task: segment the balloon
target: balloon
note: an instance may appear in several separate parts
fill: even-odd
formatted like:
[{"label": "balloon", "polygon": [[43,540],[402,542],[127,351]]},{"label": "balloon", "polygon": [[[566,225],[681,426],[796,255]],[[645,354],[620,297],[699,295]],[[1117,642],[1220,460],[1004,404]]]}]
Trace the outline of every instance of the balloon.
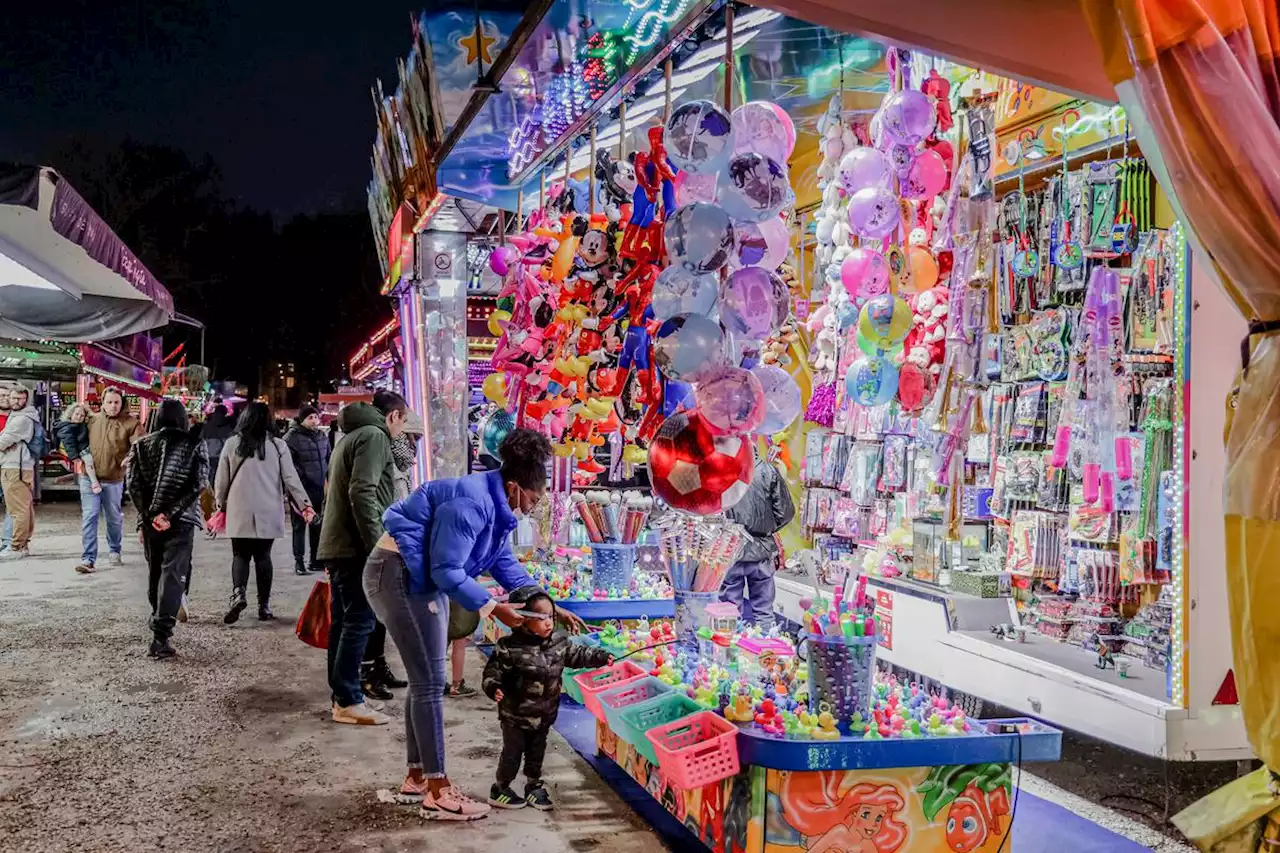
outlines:
[{"label": "balloon", "polygon": [[693,314],[708,316],[715,309],[719,288],[719,279],[715,274],[695,272],[678,265],[666,267],[659,275],[653,287],[651,304],[655,318],[659,320],[667,320],[679,314]]},{"label": "balloon", "polygon": [[655,436],[649,448],[649,473],[654,493],[673,508],[701,515],[718,513],[735,505],[746,493],[753,477],[754,461],[751,441],[739,436],[713,436],[701,416],[696,413],[677,414],[667,419]]},{"label": "balloon", "polygon": [[512,316],[509,311],[499,310],[495,310],[489,314],[487,321],[487,328],[491,335],[495,337],[501,337],[505,330],[505,325],[510,321]]},{"label": "balloon", "polygon": [[889,402],[895,396],[898,386],[898,370],[888,358],[876,356],[858,358],[850,367],[846,375],[846,393],[857,403],[864,406],[874,406]]},{"label": "balloon", "polygon": [[733,155],[727,169],[719,176],[718,197],[725,210],[733,219],[757,222],[776,216],[785,207],[794,202],[795,197],[791,187],[786,166],[763,154],[748,152]]},{"label": "balloon", "polygon": [[907,145],[915,145],[932,134],[937,120],[937,114],[931,99],[918,90],[905,89],[888,97],[882,110],[882,127],[885,134],[893,141]]},{"label": "balloon", "polygon": [[859,333],[878,349],[887,351],[904,340],[912,324],[912,310],[905,300],[892,294],[887,293],[872,298],[863,306],[858,323]]},{"label": "balloon", "polygon": [[848,217],[850,226],[855,233],[866,239],[880,239],[892,232],[899,224],[900,216],[898,199],[888,188],[874,187],[860,190],[851,196],[848,208]]},{"label": "balloon", "polygon": [[760,365],[751,370],[760,383],[764,396],[764,416],[760,424],[755,430],[756,434],[773,435],[787,428],[799,416],[802,406],[801,391],[794,378],[782,368],[772,365]]},{"label": "balloon", "polygon": [[913,199],[931,199],[943,190],[947,179],[947,167],[941,156],[936,151],[927,149],[915,157],[908,169],[900,190],[904,198]]},{"label": "balloon", "polygon": [[510,412],[500,409],[487,417],[480,426],[481,441],[483,449],[490,455],[501,461],[499,450],[503,441],[515,427],[515,418]]},{"label": "balloon", "polygon": [[493,250],[489,257],[489,266],[494,273],[500,276],[507,275],[511,266],[518,258],[518,254],[513,246],[501,245]]},{"label": "balloon", "polygon": [[743,222],[734,224],[734,254],[730,259],[730,266],[735,269],[740,267],[757,266],[770,270],[775,270],[785,261],[789,247],[790,237],[785,223],[779,218],[774,217],[758,222]]},{"label": "balloon", "polygon": [[746,103],[734,110],[731,117],[734,135],[734,153],[755,152],[771,158],[785,165],[793,150],[796,138],[794,126],[787,114],[774,104],[760,101]]},{"label": "balloon", "polygon": [[502,373],[494,372],[485,377],[482,383],[482,393],[485,398],[500,406],[505,406],[507,402],[507,376]]},{"label": "balloon", "polygon": [[775,273],[760,267],[745,267],[734,272],[726,281],[720,292],[721,319],[726,329],[735,334],[742,334],[756,340],[762,339],[784,323],[790,311],[790,295],[785,283]]},{"label": "balloon", "polygon": [[728,260],[733,248],[733,229],[728,214],[718,205],[696,202],[690,205],[680,207],[664,226],[664,240],[668,256],[693,271],[705,273],[719,270]]},{"label": "balloon", "polygon": [[852,250],[842,263],[840,269],[841,280],[850,298],[855,299],[859,297],[869,298],[887,292],[889,288],[890,273],[888,265],[883,255],[869,248],[857,247]]},{"label": "balloon", "polygon": [[895,356],[901,353],[903,346],[903,342],[892,343],[886,348],[878,345],[859,332],[857,335],[857,343],[861,351],[867,355],[872,356],[886,355]]},{"label": "balloon", "polygon": [[703,175],[682,171],[677,174],[675,181],[675,192],[678,208],[697,202],[714,203],[716,199],[717,183],[717,175],[713,174]]},{"label": "balloon", "polygon": [[680,314],[664,322],[658,329],[653,345],[655,361],[667,377],[680,381],[688,381],[694,379],[698,373],[713,364],[722,362],[724,355],[724,334],[719,324],[705,317],[693,314]]},{"label": "balloon", "polygon": [[706,371],[700,376],[696,388],[697,410],[713,435],[735,435],[756,431],[763,419],[765,412],[765,398],[760,382],[752,372],[739,367],[717,366]]},{"label": "balloon", "polygon": [[939,272],[937,263],[928,249],[921,246],[911,246],[907,252],[907,262],[910,274],[907,279],[910,289],[916,292],[922,292],[931,288],[937,283]]},{"label": "balloon", "polygon": [[915,158],[915,147],[906,145],[897,144],[889,146],[886,155],[893,171],[903,181],[907,172]]},{"label": "balloon", "polygon": [[710,174],[720,172],[732,153],[732,127],[730,115],[713,101],[697,100],[679,105],[673,110],[665,128],[664,138],[668,155],[677,168],[696,174]]},{"label": "balloon", "polygon": [[878,150],[870,147],[859,146],[847,153],[839,163],[837,173],[841,184],[850,195],[867,188],[881,188],[889,186],[892,176],[889,163],[884,154]]}]

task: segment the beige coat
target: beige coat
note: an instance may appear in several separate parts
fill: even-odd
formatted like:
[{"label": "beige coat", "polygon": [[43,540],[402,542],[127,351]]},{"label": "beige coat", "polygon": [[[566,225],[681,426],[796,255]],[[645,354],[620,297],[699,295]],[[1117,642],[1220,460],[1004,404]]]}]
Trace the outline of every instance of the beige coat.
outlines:
[{"label": "beige coat", "polygon": [[226,535],[232,538],[273,539],[283,537],[287,529],[285,518],[286,490],[294,508],[299,512],[311,506],[308,496],[296,472],[289,449],[281,439],[271,437],[263,459],[255,455],[245,459],[238,454],[239,436],[232,436],[226,442],[219,460],[215,483],[215,496],[218,506],[227,512]]}]

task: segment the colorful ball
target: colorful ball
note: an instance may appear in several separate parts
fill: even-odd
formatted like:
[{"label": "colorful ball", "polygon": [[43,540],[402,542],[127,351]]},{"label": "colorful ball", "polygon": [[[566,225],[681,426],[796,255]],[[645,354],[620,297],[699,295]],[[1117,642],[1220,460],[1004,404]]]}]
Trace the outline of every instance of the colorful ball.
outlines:
[{"label": "colorful ball", "polygon": [[503,441],[515,427],[515,418],[509,411],[499,409],[488,416],[480,426],[481,443],[484,450],[496,459],[501,460],[499,449]]},{"label": "colorful ball", "polygon": [[912,310],[905,300],[890,293],[886,293],[869,299],[863,307],[858,320],[859,333],[879,349],[887,351],[904,340],[910,328],[912,320]]},{"label": "colorful ball", "polygon": [[678,106],[672,112],[664,132],[664,139],[668,155],[677,168],[696,174],[709,174],[719,172],[728,160],[732,152],[733,129],[730,115],[715,102],[704,100],[695,100]]},{"label": "colorful ball", "polygon": [[720,206],[703,202],[696,202],[679,208],[664,226],[664,239],[668,257],[689,269],[701,273],[715,272],[726,264],[733,250],[734,235],[730,217]]},{"label": "colorful ball", "polygon": [[886,403],[893,399],[898,390],[898,370],[889,358],[878,356],[867,356],[858,359],[851,365],[846,375],[846,392],[854,402],[864,406],[874,406]]},{"label": "colorful ball", "polygon": [[786,166],[769,156],[753,152],[735,154],[730,160],[727,169],[720,174],[717,197],[727,213],[735,220],[758,222],[776,216],[785,207],[795,201]]},{"label": "colorful ball", "polygon": [[761,384],[751,371],[726,365],[711,368],[703,372],[696,385],[695,391],[698,412],[713,435],[738,435],[756,430],[764,418],[765,410],[765,399]]},{"label": "colorful ball", "polygon": [[649,449],[649,470],[654,493],[673,508],[700,515],[720,513],[738,503],[746,493],[752,478],[754,462],[750,440],[739,436],[714,436],[698,413],[673,415],[660,428]]}]

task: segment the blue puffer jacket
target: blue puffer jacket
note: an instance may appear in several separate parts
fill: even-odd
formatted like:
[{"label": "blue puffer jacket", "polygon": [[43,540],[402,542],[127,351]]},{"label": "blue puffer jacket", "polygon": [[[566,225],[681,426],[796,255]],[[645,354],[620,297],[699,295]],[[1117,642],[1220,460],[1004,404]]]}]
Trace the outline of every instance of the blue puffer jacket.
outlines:
[{"label": "blue puffer jacket", "polygon": [[408,570],[410,594],[429,594],[440,590],[472,612],[481,609],[491,598],[475,578],[486,571],[507,591],[534,584],[512,553],[510,537],[518,522],[509,505],[499,470],[450,479],[433,481],[423,485],[406,498],[392,505],[384,515],[385,530],[394,538]]}]

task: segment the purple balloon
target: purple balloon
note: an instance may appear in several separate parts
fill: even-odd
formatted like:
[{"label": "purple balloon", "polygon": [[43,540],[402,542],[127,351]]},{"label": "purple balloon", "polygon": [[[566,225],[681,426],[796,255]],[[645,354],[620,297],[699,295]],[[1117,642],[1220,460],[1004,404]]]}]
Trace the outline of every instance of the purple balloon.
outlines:
[{"label": "purple balloon", "polygon": [[929,136],[933,131],[936,124],[937,115],[932,101],[920,91],[908,89],[890,95],[885,104],[882,113],[882,125],[884,133],[892,140],[907,145],[915,145]]},{"label": "purple balloon", "polygon": [[879,239],[888,235],[899,225],[900,213],[897,197],[887,188],[868,188],[855,193],[850,200],[848,210],[848,218],[851,229],[862,238],[869,239]]},{"label": "purple balloon", "polygon": [[866,188],[879,187],[888,187],[891,177],[890,166],[883,153],[873,148],[862,146],[855,148],[845,155],[838,165],[838,176],[842,186],[850,195]]},{"label": "purple balloon", "polygon": [[773,272],[760,267],[744,267],[734,272],[726,281],[720,292],[721,321],[725,328],[736,335],[744,335],[754,340],[761,340],[785,321],[790,311],[789,292],[784,282]]},{"label": "purple balloon", "polygon": [[714,435],[735,435],[754,431],[760,426],[765,414],[765,399],[760,380],[750,371],[739,367],[727,366],[718,366],[706,370],[697,381],[695,391],[698,411]]}]

